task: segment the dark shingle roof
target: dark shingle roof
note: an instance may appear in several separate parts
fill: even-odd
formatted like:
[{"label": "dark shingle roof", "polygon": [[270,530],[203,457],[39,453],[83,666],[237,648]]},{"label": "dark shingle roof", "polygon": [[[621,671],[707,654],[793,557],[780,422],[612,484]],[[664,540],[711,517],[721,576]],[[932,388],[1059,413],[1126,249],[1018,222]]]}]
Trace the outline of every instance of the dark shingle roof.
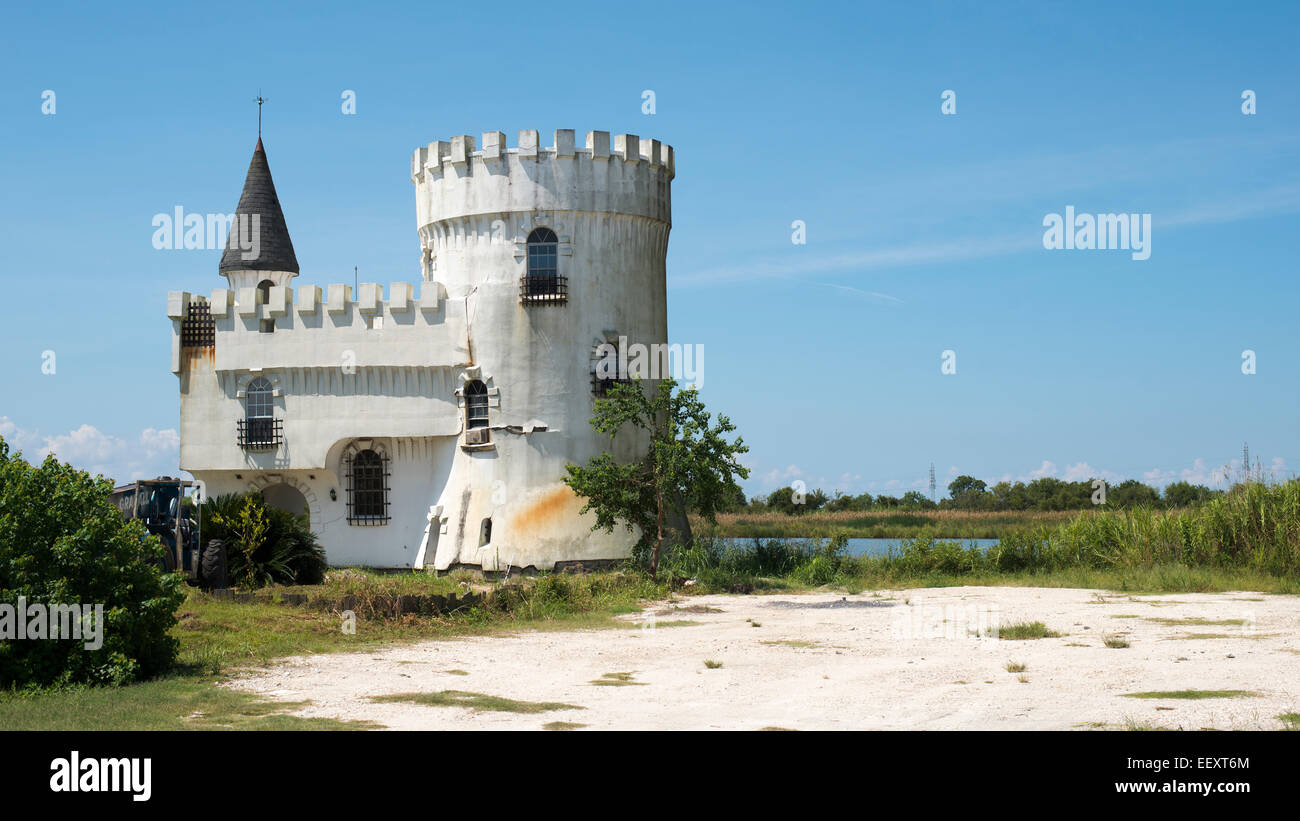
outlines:
[{"label": "dark shingle roof", "polygon": [[[219,267],[219,273],[243,270],[275,271],[299,273],[299,266],[275,188],[262,142],[259,137],[249,168],[236,211],[236,221],[232,226]],[[238,241],[241,217],[247,214],[250,220],[253,214],[260,214],[260,245],[258,259],[242,259]],[[251,231],[252,222],[248,221],[245,231]]]}]

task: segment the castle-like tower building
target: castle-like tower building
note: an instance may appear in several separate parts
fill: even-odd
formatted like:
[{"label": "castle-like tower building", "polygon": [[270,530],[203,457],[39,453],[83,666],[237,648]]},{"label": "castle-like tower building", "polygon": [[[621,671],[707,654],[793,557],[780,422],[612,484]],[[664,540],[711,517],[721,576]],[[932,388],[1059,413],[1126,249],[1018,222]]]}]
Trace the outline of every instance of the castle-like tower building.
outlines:
[{"label": "castle-like tower building", "polygon": [[[360,284],[292,285],[300,270],[259,138],[219,270],[229,283],[207,297],[170,292],[167,311],[173,322],[172,367],[181,384],[181,467],[203,482],[208,496],[259,490],[271,505],[307,514],[332,564],[424,568],[542,568],[626,557],[638,534],[591,532],[593,518],[562,480],[568,463],[583,464],[612,445],[589,427],[594,401],[608,385],[596,371],[597,361],[620,339],[649,346],[667,343],[665,257],[671,221],[670,183],[674,176],[674,150],[656,140],[594,131],[578,146],[573,130],[556,130],[551,147],[540,146],[538,131],[524,130],[512,148],[501,131],[437,141],[414,151],[411,172],[416,191],[422,281]],[[615,456],[633,458],[639,443],[621,438]]]}]

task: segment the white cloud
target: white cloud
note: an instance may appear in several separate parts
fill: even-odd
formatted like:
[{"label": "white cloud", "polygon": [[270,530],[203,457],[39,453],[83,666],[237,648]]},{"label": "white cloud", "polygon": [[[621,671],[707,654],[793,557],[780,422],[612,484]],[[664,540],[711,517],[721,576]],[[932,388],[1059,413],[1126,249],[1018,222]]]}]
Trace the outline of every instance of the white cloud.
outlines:
[{"label": "white cloud", "polygon": [[[1223,466],[1211,467],[1204,458],[1196,458],[1189,468],[1153,468],[1137,476],[1096,467],[1085,461],[1069,464],[1063,469],[1051,460],[1043,459],[1037,468],[1017,474],[1007,472],[995,477],[979,476],[990,487],[1002,482],[1027,484],[1040,478],[1055,478],[1068,482],[1077,482],[1100,478],[1113,485],[1134,477],[1156,488],[1162,488],[1175,480],[1215,488],[1224,488],[1236,481],[1240,474],[1240,458]],[[912,479],[881,479],[863,480],[861,474],[850,472],[840,474],[835,486],[827,486],[825,477],[819,477],[814,484],[797,465],[771,470],[761,476],[762,487],[766,490],[788,485],[795,479],[804,478],[810,487],[819,486],[829,494],[839,491],[854,493],[866,491],[876,494],[898,495],[909,489],[928,491],[928,477]],[[1292,477],[1284,457],[1271,457],[1263,468],[1266,478],[1278,481]],[[946,479],[937,480],[938,495],[946,496],[947,485],[956,477],[967,472],[955,465],[948,467]],[[4,423],[0,421],[0,433]]]},{"label": "white cloud", "polygon": [[52,453],[60,460],[88,472],[109,477],[119,484],[134,479],[178,474],[179,438],[177,430],[146,428],[133,441],[104,433],[93,426],[85,424],[65,434],[42,436],[37,430],[20,428],[7,417],[0,417],[0,433],[14,450],[21,450],[28,462],[37,463]]},{"label": "white cloud", "polygon": [[1017,477],[1017,481],[1031,481],[1035,479],[1050,477],[1055,477],[1058,471],[1057,466],[1052,462],[1048,460],[1043,460],[1039,468],[1031,471],[1028,474]]},{"label": "white cloud", "polygon": [[[1143,480],[1154,485],[1163,486],[1175,481],[1184,481],[1216,488],[1224,488],[1236,481],[1241,473],[1242,463],[1240,459],[1233,459],[1225,465],[1211,468],[1203,458],[1196,458],[1190,468],[1176,469],[1167,469],[1155,468],[1144,473]],[[1290,474],[1284,457],[1273,457],[1267,467],[1260,465],[1267,479],[1278,480],[1289,478]]]},{"label": "white cloud", "polygon": [[[1143,473],[1143,480],[1152,485],[1163,486],[1175,481],[1182,481],[1214,487],[1221,487],[1225,484],[1224,479],[1224,467],[1210,468],[1203,458],[1196,458],[1191,467],[1179,470],[1171,469],[1154,468]],[[1235,473],[1240,464],[1240,460],[1236,460],[1227,467],[1230,473]]]},{"label": "white cloud", "polygon": [[1061,477],[1064,481],[1075,482],[1099,478],[1113,484],[1122,481],[1126,478],[1112,471],[1095,468],[1086,462],[1080,462],[1073,465],[1067,466]]},{"label": "white cloud", "polygon": [[787,485],[793,479],[801,478],[804,474],[796,465],[792,464],[783,469],[778,468],[765,473],[762,477],[762,483],[764,487],[775,487]]}]

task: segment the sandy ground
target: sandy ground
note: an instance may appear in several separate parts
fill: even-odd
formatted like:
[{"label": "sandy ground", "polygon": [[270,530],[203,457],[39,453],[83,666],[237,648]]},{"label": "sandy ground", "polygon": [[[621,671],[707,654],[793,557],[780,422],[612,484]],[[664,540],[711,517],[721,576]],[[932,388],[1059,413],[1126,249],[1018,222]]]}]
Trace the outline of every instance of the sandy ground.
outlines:
[{"label": "sandy ground", "polygon": [[[1277,729],[1281,712],[1300,712],[1300,597],[1242,593],[1132,596],[1077,589],[966,587],[865,593],[687,597],[626,617],[626,628],[518,633],[514,635],[431,641],[383,650],[295,658],[240,676],[230,686],[280,700],[311,702],[296,714],[371,721],[393,729],[538,729],[557,720],[596,729],[1062,729],[1121,728],[1131,723],[1171,728]],[[377,694],[464,690],[529,702],[558,702],[576,707],[531,714],[369,701]],[[1001,625],[1040,620],[1062,637],[1031,640],[978,639],[966,633],[996,620]],[[1129,698],[1123,693],[1187,690],[1249,690],[1254,696],[1198,700]],[[611,673],[631,673],[632,685],[602,686],[591,683]],[[1105,637],[1122,637],[1131,647],[1108,649]],[[1006,670],[1009,661],[1026,665],[1023,674]],[[1203,624],[1188,619],[1245,623]],[[705,660],[723,663],[708,670]]]}]

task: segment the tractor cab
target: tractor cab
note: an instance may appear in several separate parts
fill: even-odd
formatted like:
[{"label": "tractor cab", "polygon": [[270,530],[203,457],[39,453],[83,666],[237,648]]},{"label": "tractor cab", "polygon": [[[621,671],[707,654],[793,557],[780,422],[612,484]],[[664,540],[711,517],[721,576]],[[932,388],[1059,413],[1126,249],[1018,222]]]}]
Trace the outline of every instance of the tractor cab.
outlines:
[{"label": "tractor cab", "polygon": [[[140,521],[148,532],[159,537],[166,550],[160,562],[162,567],[169,571],[179,571],[195,582],[203,581],[197,506],[201,503],[197,483],[170,477],[159,477],[152,480],[140,480],[113,489],[112,500],[127,520]],[[193,506],[187,511],[185,501],[191,501]],[[206,586],[224,586],[223,578],[219,583]],[[192,489],[193,493],[188,498],[185,493]]]}]

